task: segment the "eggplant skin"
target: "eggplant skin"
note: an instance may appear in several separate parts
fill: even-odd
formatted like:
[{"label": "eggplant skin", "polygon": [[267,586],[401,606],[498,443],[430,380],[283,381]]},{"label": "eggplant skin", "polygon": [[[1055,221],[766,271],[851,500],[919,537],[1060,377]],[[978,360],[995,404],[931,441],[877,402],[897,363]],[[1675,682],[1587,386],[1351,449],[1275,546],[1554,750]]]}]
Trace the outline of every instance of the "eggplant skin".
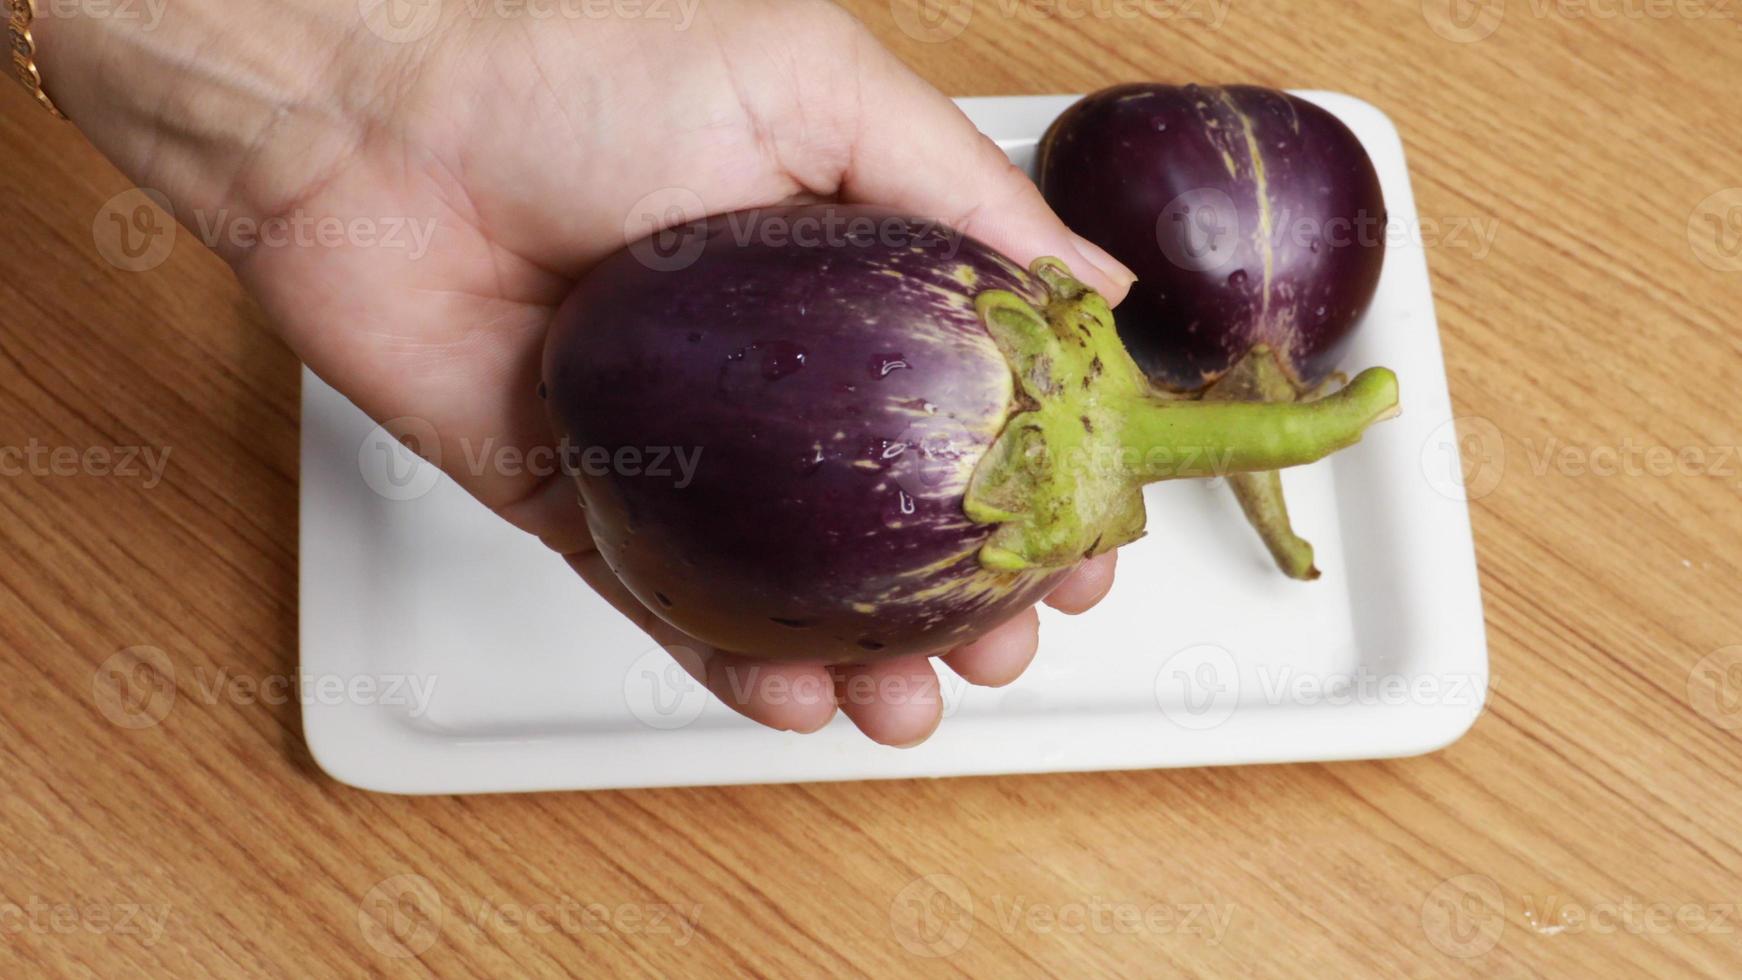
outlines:
[{"label": "eggplant skin", "polygon": [[548,408],[602,557],[634,596],[674,627],[719,650],[770,659],[842,664],[941,651],[976,638],[1045,595],[1069,569],[997,574],[982,567],[977,552],[993,529],[967,520],[962,499],[974,468],[1018,408],[1011,370],[974,309],[974,296],[985,289],[1007,289],[1040,304],[1045,288],[1003,255],[936,223],[874,208],[829,204],[774,208],[717,216],[690,230],[691,240],[653,254],[644,242],[609,257],[585,276],[562,306],[549,333],[543,366]]},{"label": "eggplant skin", "polygon": [[1221,376],[1257,344],[1269,344],[1299,387],[1315,386],[1333,371],[1359,318],[1372,301],[1383,263],[1387,216],[1377,174],[1361,143],[1343,123],[1322,108],[1286,93],[1250,86],[1213,87],[1130,84],[1095,92],[1067,109],[1049,128],[1039,149],[1038,178],[1045,197],[1066,224],[1125,263],[1139,278],[1115,314],[1123,342],[1150,379],[1173,390],[1194,391]]}]

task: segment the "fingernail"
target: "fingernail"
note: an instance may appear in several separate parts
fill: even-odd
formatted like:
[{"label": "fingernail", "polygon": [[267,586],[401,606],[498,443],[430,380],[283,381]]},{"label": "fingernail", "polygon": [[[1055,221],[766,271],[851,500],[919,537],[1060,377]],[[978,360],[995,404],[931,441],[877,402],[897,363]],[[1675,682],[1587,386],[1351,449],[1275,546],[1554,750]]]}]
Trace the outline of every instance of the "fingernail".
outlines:
[{"label": "fingernail", "polygon": [[1075,247],[1084,260],[1094,267],[1121,292],[1129,288],[1137,277],[1132,271],[1100,247],[1080,237],[1073,236]]}]

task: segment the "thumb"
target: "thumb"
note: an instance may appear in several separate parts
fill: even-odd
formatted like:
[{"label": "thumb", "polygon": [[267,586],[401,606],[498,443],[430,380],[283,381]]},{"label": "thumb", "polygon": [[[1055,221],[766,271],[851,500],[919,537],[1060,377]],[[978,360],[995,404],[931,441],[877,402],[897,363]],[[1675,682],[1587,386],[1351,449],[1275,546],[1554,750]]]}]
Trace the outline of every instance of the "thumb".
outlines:
[{"label": "thumb", "polygon": [[857,125],[840,193],[844,200],[891,207],[938,220],[993,247],[1024,265],[1045,254],[1060,258],[1081,278],[1117,305],[1136,276],[1104,250],[1071,232],[1049,208],[1035,184],[945,96],[915,75],[867,35],[860,63]]}]

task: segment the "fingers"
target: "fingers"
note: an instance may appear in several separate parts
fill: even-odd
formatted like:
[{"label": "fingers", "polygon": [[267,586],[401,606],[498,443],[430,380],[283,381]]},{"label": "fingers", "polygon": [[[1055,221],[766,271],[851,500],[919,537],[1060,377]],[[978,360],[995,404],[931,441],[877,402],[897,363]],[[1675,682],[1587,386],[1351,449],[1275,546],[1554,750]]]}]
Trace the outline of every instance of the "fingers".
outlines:
[{"label": "fingers", "polygon": [[495,507],[496,514],[516,527],[539,538],[542,543],[560,555],[571,556],[595,549],[575,480],[559,469],[528,489],[523,497]]},{"label": "fingers", "polygon": [[[913,656],[874,664],[835,668],[837,697],[843,710],[865,735],[880,743],[900,747],[914,747],[933,735],[942,720],[941,684],[928,657]],[[997,687],[1013,682],[1031,664],[1038,647],[1039,617],[1031,607],[974,642],[957,648],[941,658],[953,671],[972,684]]]},{"label": "fingers", "polygon": [[[1000,687],[1014,682],[1031,664],[1038,650],[1040,617],[1034,608],[1030,608],[973,642],[959,647],[942,657],[944,663],[965,680],[979,686]],[[1109,552],[1083,564],[1045,599],[1047,604],[1068,614],[1076,614],[1087,610],[1104,598],[1113,583],[1117,552]]]},{"label": "fingers", "polygon": [[[888,746],[913,747],[933,735],[942,720],[941,684],[929,657],[915,655],[871,664],[830,667],[765,661],[714,651],[665,623],[633,597],[594,550],[567,555],[568,561],[588,584],[658,643],[697,651],[698,661],[684,664],[720,700],[752,721],[781,730],[809,733],[823,728],[840,709],[870,739]],[[971,684],[996,687],[1011,683],[1031,664],[1038,647],[1038,613],[1031,607],[977,640],[949,652],[941,658],[956,673]],[[1113,581],[1116,551],[1087,561],[1048,596],[1047,604],[1072,615],[1087,610],[1105,596]]]},{"label": "fingers", "polygon": [[865,665],[851,665],[832,668],[836,680],[835,691],[841,709],[867,737],[882,744],[898,747],[910,747],[920,744],[934,733],[942,719],[941,685],[928,656],[912,655]]},{"label": "fingers", "polygon": [[696,652],[696,657],[681,656],[674,659],[715,695],[728,706],[753,721],[776,729],[808,733],[822,728],[836,715],[835,678],[821,665],[770,663],[718,652],[671,627],[639,602],[607,567],[601,554],[592,551],[566,556],[572,568],[608,602],[663,647],[680,647]]},{"label": "fingers", "polygon": [[823,728],[834,716],[837,710],[835,680],[826,667],[816,664],[793,664],[763,661],[722,653],[715,653],[706,659],[705,684],[716,697],[749,719],[778,730],[811,733]]},{"label": "fingers", "polygon": [[841,190],[844,199],[889,206],[943,221],[1025,264],[1048,254],[1064,260],[1074,273],[1115,303],[1123,298],[1135,275],[1103,250],[1069,231],[1046,204],[1037,187],[950,101],[867,36],[861,41],[862,65],[857,80],[859,91],[858,126]]},{"label": "fingers", "polygon": [[[840,709],[870,740],[896,747],[913,747],[928,739],[942,722],[942,686],[929,657],[916,655],[862,665],[829,666],[765,661],[716,651],[672,628],[633,597],[594,551],[567,555],[570,564],[598,593],[662,646],[684,648],[697,654],[676,659],[722,702],[752,721],[780,730],[808,733],[824,728]],[[968,683],[996,687],[1011,683],[1030,665],[1038,648],[1039,614],[1031,607],[977,640],[949,652],[941,659]],[[1048,598],[1048,603],[1067,612],[1079,612],[1097,602],[1111,583],[1114,562],[1111,553],[1087,563]]]},{"label": "fingers", "polygon": [[1112,551],[1091,559],[1080,566],[1044,600],[1048,606],[1074,616],[1086,611],[1101,601],[1111,589],[1114,580],[1117,551]]},{"label": "fingers", "polygon": [[1039,620],[1037,611],[1031,607],[977,640],[955,649],[943,657],[943,662],[965,680],[973,684],[992,687],[1004,686],[1016,680],[1032,661],[1038,648]]}]

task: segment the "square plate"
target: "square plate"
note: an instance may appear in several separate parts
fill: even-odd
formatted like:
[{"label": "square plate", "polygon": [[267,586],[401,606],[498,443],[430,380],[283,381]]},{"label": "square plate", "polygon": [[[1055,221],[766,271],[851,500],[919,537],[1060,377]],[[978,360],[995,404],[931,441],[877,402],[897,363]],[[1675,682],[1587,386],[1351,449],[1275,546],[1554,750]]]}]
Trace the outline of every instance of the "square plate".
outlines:
[{"label": "square plate", "polygon": [[[1424,252],[1400,138],[1383,113],[1347,95],[1301,92],[1345,121],[1370,152],[1391,214],[1387,258],[1367,329],[1357,333],[1346,363],[1391,366],[1401,378],[1405,414],[1372,430],[1358,446],[1284,476],[1297,528],[1316,545],[1324,578],[1306,585],[1279,575],[1219,480],[1152,485],[1146,493],[1151,525],[1168,529],[1122,549],[1117,586],[1093,612],[1073,619],[1043,609],[1041,652],[1023,679],[1001,690],[970,687],[942,668],[947,720],[926,744],[904,752],[870,744],[843,716],[810,737],[764,730],[716,703],[645,636],[588,590],[555,555],[494,517],[311,374],[304,382],[301,525],[301,667],[306,738],[318,763],[337,780],[368,789],[402,793],[452,793],[781,782],[1210,765],[1387,757],[1427,752],[1457,739],[1480,713],[1487,682],[1487,655],[1470,525]],[[1077,96],[960,99],[961,108],[1019,164],[1029,166],[1042,131]]]}]

